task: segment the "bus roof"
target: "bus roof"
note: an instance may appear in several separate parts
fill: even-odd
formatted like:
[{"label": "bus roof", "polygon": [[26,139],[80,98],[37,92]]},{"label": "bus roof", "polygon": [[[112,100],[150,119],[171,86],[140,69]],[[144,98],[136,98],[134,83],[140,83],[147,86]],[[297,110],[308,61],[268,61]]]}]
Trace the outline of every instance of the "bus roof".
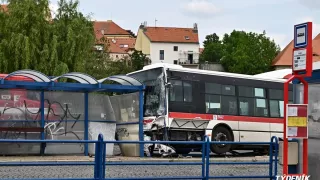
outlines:
[{"label": "bus roof", "polygon": [[171,64],[165,63],[156,63],[154,64],[148,65],[146,66],[141,70],[130,73],[128,75],[148,70],[163,67],[161,68],[168,69],[174,71],[184,72],[189,73],[203,74],[208,75],[222,76],[226,77],[230,77],[246,79],[258,80],[265,81],[279,82],[282,83],[286,82],[286,79],[275,78],[266,76],[261,76],[249,75],[233,73],[224,72],[205,70],[199,69],[185,68],[180,65]]},{"label": "bus roof", "polygon": [[292,75],[292,69],[279,69],[281,70],[276,70],[263,73],[254,75],[256,77],[266,77],[273,78],[282,79],[286,79]]}]

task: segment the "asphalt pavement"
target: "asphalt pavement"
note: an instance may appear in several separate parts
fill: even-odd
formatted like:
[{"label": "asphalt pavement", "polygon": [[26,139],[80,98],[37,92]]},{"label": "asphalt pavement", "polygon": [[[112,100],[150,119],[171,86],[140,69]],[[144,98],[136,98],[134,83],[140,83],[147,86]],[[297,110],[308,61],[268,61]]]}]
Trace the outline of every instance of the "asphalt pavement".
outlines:
[{"label": "asphalt pavement", "polygon": [[[25,166],[21,167],[15,166],[0,166],[0,179],[24,179],[35,178],[39,179],[50,178],[93,178],[94,172],[93,166]],[[201,176],[202,170],[200,165],[134,165],[130,166],[106,166],[106,178],[128,178],[157,177]],[[261,176],[268,175],[269,171],[269,165],[210,165],[210,176]],[[79,156],[46,156],[42,157],[36,156],[22,157],[16,156],[18,157],[0,157],[0,162],[10,162],[24,161],[28,162],[43,161],[59,162],[78,161],[93,161],[94,158]],[[190,162],[201,161],[201,157],[165,158],[147,158],[143,159],[137,158],[122,157],[118,156],[119,157],[111,157],[107,158],[107,161],[120,162],[131,161],[154,161],[177,162]],[[210,159],[211,162],[268,162],[268,156],[246,157],[219,157],[213,156]],[[282,171],[281,166],[278,164],[278,169],[279,175]],[[115,151],[119,150],[116,145]],[[246,180],[249,178],[242,178],[242,180]]]},{"label": "asphalt pavement", "polygon": [[[0,167],[0,179],[13,178],[25,179],[32,178],[36,178],[40,179],[47,178],[92,178],[94,173],[93,166],[67,166],[59,167],[55,166],[47,167],[38,167],[27,166],[23,167]],[[106,167],[106,178],[123,178],[134,177],[139,178],[144,177],[148,177],[189,176],[201,176],[201,166],[190,166],[192,165],[184,166],[179,166],[175,165],[171,166],[155,166],[114,166]],[[210,175],[215,176],[238,176],[269,175],[268,166],[264,165],[239,165],[235,166],[225,165],[212,165],[210,168]],[[247,178],[243,178],[243,180],[249,179]],[[278,170],[281,172],[281,169]]]}]

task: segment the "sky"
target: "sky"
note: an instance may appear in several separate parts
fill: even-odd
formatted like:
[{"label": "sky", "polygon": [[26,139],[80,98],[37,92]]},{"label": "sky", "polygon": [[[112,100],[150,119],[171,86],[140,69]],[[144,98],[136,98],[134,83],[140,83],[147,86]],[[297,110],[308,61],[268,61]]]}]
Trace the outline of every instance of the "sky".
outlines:
[{"label": "sky", "polygon": [[[293,38],[294,25],[309,21],[313,21],[313,37],[320,33],[320,0],[157,0],[79,0],[80,3],[79,10],[86,15],[91,15],[92,20],[103,21],[112,20],[124,29],[131,30],[136,34],[141,23],[146,21],[148,26],[155,26],[170,27],[188,27],[192,28],[194,23],[198,23],[200,45],[205,40],[205,36],[209,34],[216,33],[221,37],[226,33],[231,33],[234,29],[261,33],[265,30],[267,36],[274,40],[283,49]],[[57,9],[57,0],[51,0],[51,7],[53,11]]]}]

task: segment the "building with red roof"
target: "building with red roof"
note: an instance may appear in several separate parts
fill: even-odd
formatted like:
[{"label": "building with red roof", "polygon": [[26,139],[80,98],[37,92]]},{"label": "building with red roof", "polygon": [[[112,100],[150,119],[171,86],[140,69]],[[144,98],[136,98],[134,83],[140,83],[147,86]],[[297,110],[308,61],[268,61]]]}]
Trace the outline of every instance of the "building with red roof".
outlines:
[{"label": "building with red roof", "polygon": [[129,30],[126,30],[122,28],[117,24],[111,20],[107,20],[109,21],[95,21],[94,24],[94,29],[96,37],[97,42],[95,43],[97,44],[96,48],[100,50],[103,50],[103,46],[106,45],[111,57],[115,60],[123,58],[126,56],[128,56],[130,52],[134,49],[135,45],[136,37],[134,33]]},{"label": "building with red roof", "polygon": [[194,24],[193,28],[167,27],[153,27],[147,26],[146,23],[140,25],[137,36],[135,47],[135,49],[141,51],[150,57],[152,63],[157,63],[161,62],[165,63],[178,64],[188,66],[192,68],[198,68],[200,46],[199,41],[197,24]]}]

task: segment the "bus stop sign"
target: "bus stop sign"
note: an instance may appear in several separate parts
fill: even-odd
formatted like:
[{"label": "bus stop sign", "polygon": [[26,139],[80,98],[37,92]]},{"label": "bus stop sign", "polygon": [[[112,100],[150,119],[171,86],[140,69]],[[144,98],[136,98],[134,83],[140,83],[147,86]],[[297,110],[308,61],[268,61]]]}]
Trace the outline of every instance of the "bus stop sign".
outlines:
[{"label": "bus stop sign", "polygon": [[296,138],[307,139],[308,137],[308,105],[306,104],[287,104],[287,111],[286,115],[287,127],[286,126],[287,130],[286,138]]},{"label": "bus stop sign", "polygon": [[312,49],[312,22],[307,22],[305,23],[299,24],[294,26],[294,46],[293,51],[292,66],[292,70],[294,75],[299,75],[304,74],[308,76],[311,76],[312,72],[312,60],[313,56]]}]

